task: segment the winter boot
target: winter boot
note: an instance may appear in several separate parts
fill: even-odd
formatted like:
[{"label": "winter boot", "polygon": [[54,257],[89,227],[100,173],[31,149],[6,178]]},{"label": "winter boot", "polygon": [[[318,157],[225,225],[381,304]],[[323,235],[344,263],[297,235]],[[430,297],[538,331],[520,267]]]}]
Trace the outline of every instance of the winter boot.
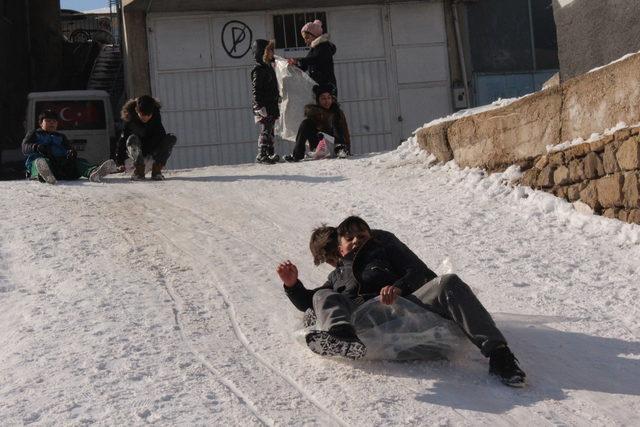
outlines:
[{"label": "winter boot", "polygon": [[99,166],[94,169],[89,176],[89,180],[92,182],[101,182],[101,179],[107,175],[115,171],[117,167],[113,159],[109,159],[104,162]]},{"label": "winter boot", "polygon": [[258,154],[256,157],[256,161],[259,163],[267,164],[271,164],[275,163],[270,156],[269,152],[269,148],[271,148],[267,145],[260,145]]},{"label": "winter boot", "polygon": [[287,162],[298,162],[301,160],[296,158],[291,154],[289,154],[284,156],[284,160]]},{"label": "winter boot", "polygon": [[142,164],[135,165],[135,166],[134,170],[131,176],[131,180],[134,181],[144,180],[145,178],[145,165],[144,163]]},{"label": "winter boot", "polygon": [[39,158],[35,160],[36,169],[38,173],[38,177],[41,181],[46,182],[50,184],[56,184],[57,181],[47,162],[45,158]]},{"label": "winter boot", "polygon": [[337,145],[336,145],[334,150],[337,158],[346,158],[348,155],[348,151],[345,145],[341,144]]},{"label": "winter boot", "polygon": [[490,374],[497,375],[505,385],[513,387],[524,387],[526,375],[519,367],[517,359],[506,345],[501,345],[493,350],[489,355],[490,359],[489,362],[490,366],[489,370]]},{"label": "winter boot", "polygon": [[154,162],[152,166],[152,170],[151,179],[156,181],[160,181],[165,179],[165,178],[162,173],[162,168],[163,170],[164,165],[157,163]]},{"label": "winter boot", "polygon": [[272,164],[278,163],[280,160],[280,156],[277,154],[275,154],[275,149],[273,145],[270,145],[268,148],[267,152],[270,160]]},{"label": "winter boot", "polygon": [[324,356],[341,356],[355,360],[364,357],[366,353],[366,346],[360,341],[351,325],[340,325],[332,327],[329,331],[312,331],[305,336],[308,347],[315,353]]}]

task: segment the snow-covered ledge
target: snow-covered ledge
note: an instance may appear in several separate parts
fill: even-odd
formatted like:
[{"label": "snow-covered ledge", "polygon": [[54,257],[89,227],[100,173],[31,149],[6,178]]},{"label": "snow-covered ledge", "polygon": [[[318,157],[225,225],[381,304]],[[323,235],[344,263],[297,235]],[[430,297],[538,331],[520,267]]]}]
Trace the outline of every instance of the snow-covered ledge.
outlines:
[{"label": "snow-covered ledge", "polygon": [[506,102],[457,113],[448,117],[430,122],[415,132],[418,144],[444,162],[454,159],[460,166],[479,167],[491,170],[500,170],[512,164],[525,164],[546,153],[548,148],[579,138],[586,140],[595,133],[600,134],[607,129],[615,128],[618,123],[636,123],[640,121],[640,52],[624,57],[596,70],[569,80],[561,85],[548,88],[539,92]]}]

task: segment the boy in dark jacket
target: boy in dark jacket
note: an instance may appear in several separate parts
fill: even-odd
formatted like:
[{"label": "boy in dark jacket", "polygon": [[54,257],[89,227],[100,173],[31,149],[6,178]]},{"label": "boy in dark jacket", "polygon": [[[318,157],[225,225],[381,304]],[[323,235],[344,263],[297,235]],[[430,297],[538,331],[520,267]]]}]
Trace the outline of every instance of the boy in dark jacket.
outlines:
[{"label": "boy in dark jacket", "polygon": [[124,163],[127,155],[133,160],[134,168],[131,180],[145,180],[145,157],[151,157],[153,161],[151,179],[156,180],[164,180],[162,171],[171,154],[173,147],[177,141],[175,135],[167,133],[162,123],[159,102],[149,95],[144,95],[130,100],[123,106],[121,114],[124,124],[123,130],[117,146],[116,161],[120,170],[124,172]]},{"label": "boy in dark jacket", "polygon": [[258,141],[258,154],[255,160],[260,163],[273,164],[279,162],[279,156],[274,153],[274,123],[280,117],[279,104],[279,91],[275,71],[273,67],[274,55],[274,42],[261,39],[256,39],[253,45],[253,51],[256,64],[251,72],[253,107],[256,123],[260,123],[260,135]]},{"label": "boy in dark jacket", "polygon": [[54,185],[58,179],[67,180],[75,180],[83,176],[94,182],[100,182],[103,177],[114,171],[116,166],[113,160],[109,159],[98,166],[90,164],[87,160],[77,157],[77,153],[64,134],[57,132],[58,122],[58,114],[50,109],[39,114],[38,120],[40,127],[28,133],[22,141],[22,151],[26,158],[25,164],[27,176]]},{"label": "boy in dark jacket", "polygon": [[457,324],[465,334],[490,360],[490,373],[498,376],[504,384],[516,387],[524,386],[526,375],[519,367],[516,359],[508,347],[505,338],[497,328],[492,318],[470,289],[457,275],[451,274],[438,277],[408,248],[390,233],[382,231],[371,231],[365,221],[357,217],[349,217],[339,225],[335,232],[329,227],[322,227],[314,231],[310,245],[316,262],[325,261],[336,267],[324,285],[312,290],[306,289],[298,279],[297,268],[288,261],[279,265],[277,271],[284,283],[286,294],[297,308],[303,311],[311,308],[316,313],[319,330],[311,332],[306,336],[307,344],[312,351],[322,355],[340,355],[355,359],[363,356],[366,352],[365,346],[359,339],[351,322],[352,314],[358,306],[367,300],[379,296],[382,304],[393,304],[401,296],[434,313]]}]

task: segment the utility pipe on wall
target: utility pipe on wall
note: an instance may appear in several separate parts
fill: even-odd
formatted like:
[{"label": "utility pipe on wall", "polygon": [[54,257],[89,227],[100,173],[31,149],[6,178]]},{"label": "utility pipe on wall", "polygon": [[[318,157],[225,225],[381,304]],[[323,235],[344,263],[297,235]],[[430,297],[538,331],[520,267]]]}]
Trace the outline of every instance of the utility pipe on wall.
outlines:
[{"label": "utility pipe on wall", "polygon": [[461,69],[465,91],[466,108],[470,108],[470,95],[467,74],[462,44],[462,42],[459,25],[459,19],[458,15],[457,6],[458,2],[456,1],[452,3],[452,8],[453,14],[457,48]]}]

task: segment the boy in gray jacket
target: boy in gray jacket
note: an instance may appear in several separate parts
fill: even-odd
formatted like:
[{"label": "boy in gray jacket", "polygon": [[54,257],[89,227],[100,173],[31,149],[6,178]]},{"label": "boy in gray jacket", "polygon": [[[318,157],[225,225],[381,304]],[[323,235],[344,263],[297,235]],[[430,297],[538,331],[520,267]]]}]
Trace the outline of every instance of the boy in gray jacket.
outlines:
[{"label": "boy in gray jacket", "polygon": [[393,304],[400,295],[423,308],[455,323],[489,360],[490,373],[496,375],[508,386],[524,387],[526,375],[520,368],[503,335],[497,328],[493,320],[469,287],[455,273],[438,277],[407,247],[391,233],[380,230],[371,230],[366,222],[358,217],[348,217],[337,228],[322,226],[313,232],[310,245],[316,265],[324,261],[335,267],[322,287],[307,290],[298,278],[297,267],[289,261],[280,264],[276,270],[284,284],[285,292],[294,305],[301,311],[312,309],[316,313],[319,330],[310,332],[306,337],[307,344],[312,351],[322,355],[339,355],[356,360],[366,354],[366,347],[357,336],[351,321],[354,310],[366,300],[379,296],[382,304]]}]

